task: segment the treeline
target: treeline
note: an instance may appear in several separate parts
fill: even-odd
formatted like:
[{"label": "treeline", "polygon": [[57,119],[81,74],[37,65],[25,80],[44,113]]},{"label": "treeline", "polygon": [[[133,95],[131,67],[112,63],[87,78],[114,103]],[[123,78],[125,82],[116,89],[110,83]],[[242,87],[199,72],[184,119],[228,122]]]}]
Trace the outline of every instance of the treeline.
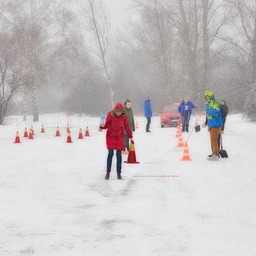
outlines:
[{"label": "treeline", "polygon": [[255,91],[256,61],[256,1],[231,0],[129,0],[129,11],[132,15],[130,20],[116,31],[112,30],[109,14],[103,0],[70,1],[66,0],[1,0],[0,10],[0,124],[2,124],[7,113],[24,114],[32,113],[34,121],[38,121],[40,113],[63,111],[78,113],[97,114],[107,112],[116,101],[123,101],[127,98],[131,99],[136,113],[141,114],[143,101],[147,96],[151,97],[154,111],[158,112],[163,104],[170,102],[178,102],[187,95],[199,108],[204,109],[203,93],[207,89],[212,89],[218,98],[225,99],[231,110],[246,113],[251,119],[255,120],[256,95]]}]

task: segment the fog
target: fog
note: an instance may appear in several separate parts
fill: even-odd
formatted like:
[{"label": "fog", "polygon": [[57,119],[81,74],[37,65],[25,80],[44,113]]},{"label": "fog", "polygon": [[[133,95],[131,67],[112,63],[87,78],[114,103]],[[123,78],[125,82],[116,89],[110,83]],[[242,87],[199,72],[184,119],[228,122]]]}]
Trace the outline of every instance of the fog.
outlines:
[{"label": "fog", "polygon": [[255,16],[249,13],[256,13],[255,1],[231,0],[196,0],[192,2],[188,0],[181,1],[177,0],[92,0],[80,1],[54,0],[6,0],[1,2],[0,13],[0,73],[1,77],[0,92],[0,124],[3,124],[6,116],[12,114],[33,115],[33,121],[38,121],[41,114],[64,111],[70,113],[98,115],[111,109],[116,102],[123,102],[127,99],[132,100],[134,112],[138,115],[143,113],[143,102],[146,97],[150,96],[154,113],[158,114],[164,104],[179,102],[187,95],[203,112],[205,102],[203,96],[205,89],[213,90],[217,98],[226,100],[231,112],[244,112],[251,120],[255,120],[255,114],[251,111],[256,105],[252,99],[255,94],[256,52]]}]

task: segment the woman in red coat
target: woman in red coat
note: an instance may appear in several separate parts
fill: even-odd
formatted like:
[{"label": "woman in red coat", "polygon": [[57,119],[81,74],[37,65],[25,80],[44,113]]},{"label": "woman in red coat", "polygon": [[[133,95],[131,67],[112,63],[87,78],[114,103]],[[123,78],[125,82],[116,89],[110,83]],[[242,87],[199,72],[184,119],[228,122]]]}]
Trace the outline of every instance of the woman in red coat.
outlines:
[{"label": "woman in red coat", "polygon": [[122,179],[121,175],[122,161],[122,153],[121,153],[124,148],[124,128],[127,133],[129,138],[132,140],[132,132],[129,126],[128,119],[126,115],[126,112],[123,107],[121,103],[117,103],[114,109],[110,112],[107,115],[106,121],[104,125],[100,125],[101,129],[107,129],[106,136],[106,142],[108,151],[107,164],[107,169],[105,179],[109,179],[110,174],[111,170],[113,154],[115,149],[116,151],[117,163],[117,175],[118,179]]}]

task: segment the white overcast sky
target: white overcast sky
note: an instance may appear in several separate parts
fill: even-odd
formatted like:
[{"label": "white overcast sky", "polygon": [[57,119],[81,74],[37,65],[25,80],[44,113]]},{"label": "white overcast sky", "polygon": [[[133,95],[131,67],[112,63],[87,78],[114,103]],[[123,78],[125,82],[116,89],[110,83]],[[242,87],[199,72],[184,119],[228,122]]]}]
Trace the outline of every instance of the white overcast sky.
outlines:
[{"label": "white overcast sky", "polygon": [[110,14],[112,27],[115,28],[119,27],[125,22],[126,22],[129,17],[131,13],[131,11],[129,7],[132,1],[130,0],[103,0],[103,1],[105,5],[108,9]]}]

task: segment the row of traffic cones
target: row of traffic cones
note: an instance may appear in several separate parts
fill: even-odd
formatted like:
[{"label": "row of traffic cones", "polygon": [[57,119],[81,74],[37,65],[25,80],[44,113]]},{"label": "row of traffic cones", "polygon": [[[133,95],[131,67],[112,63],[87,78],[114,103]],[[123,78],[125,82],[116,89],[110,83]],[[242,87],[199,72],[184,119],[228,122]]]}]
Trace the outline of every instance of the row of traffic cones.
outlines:
[{"label": "row of traffic cones", "polygon": [[[67,129],[67,138],[66,142],[68,143],[72,143],[71,133],[70,129]],[[82,139],[84,138],[83,135],[82,130],[80,127],[79,132],[78,139]],[[84,136],[86,137],[90,136],[88,127],[86,127],[86,130]],[[57,127],[56,134],[57,137],[61,136],[60,135],[59,127]]]},{"label": "row of traffic cones", "polygon": [[[29,135],[26,129],[24,133],[24,137],[27,137],[29,139],[34,139],[34,136],[33,131],[31,128],[29,133]],[[19,137],[19,133],[17,130],[14,143],[21,143],[20,136]]]},{"label": "row of traffic cones", "polygon": [[[84,136],[87,137],[90,136],[88,127],[86,127],[86,128],[85,134],[83,137],[83,135],[81,127],[79,130],[78,139],[82,139],[85,137]],[[72,143],[71,132],[68,128],[67,133],[67,138],[66,142],[68,143]],[[59,127],[57,127],[56,134],[55,136],[58,137],[60,137],[60,134]]]},{"label": "row of traffic cones", "polygon": [[[29,137],[29,135],[32,131],[33,136],[35,134],[34,131],[33,127],[30,128],[30,133],[28,133],[28,131],[26,127],[25,126],[24,133],[24,137]],[[57,127],[55,136],[58,137],[60,137],[60,131],[58,125]],[[90,136],[88,127],[86,127],[86,130],[84,136]],[[45,129],[43,124],[41,128],[41,133],[45,133]],[[70,132],[70,128],[68,126],[67,129],[67,133]],[[79,133],[79,139],[81,138],[80,134],[80,130]]]},{"label": "row of traffic cones", "polygon": [[[135,147],[134,142],[131,142],[131,143],[128,155],[127,161],[123,161],[126,163],[131,164],[137,164],[139,163],[136,158]],[[67,134],[67,143],[72,143],[71,133],[70,130]],[[17,130],[15,141],[14,143],[21,143],[19,133]],[[84,138],[83,137],[81,128],[79,131],[79,135],[78,139]],[[32,129],[30,129],[29,138],[29,139],[33,139],[33,136]],[[89,131],[87,131],[85,136],[89,136]],[[56,133],[59,133],[59,129],[57,126],[57,130]]]},{"label": "row of traffic cones", "polygon": [[[29,137],[29,135],[31,132],[33,136],[35,133],[34,132],[33,125],[30,129],[30,133],[28,133],[28,131],[26,127],[25,126],[24,132],[24,136],[22,137]],[[43,124],[41,128],[41,133],[45,133],[45,129]]]},{"label": "row of traffic cones", "polygon": [[[79,130],[78,139],[83,139],[83,137],[89,137],[90,135],[88,127],[86,127],[86,130],[84,135],[83,135],[81,127]],[[59,127],[57,127],[55,136],[58,137],[62,136],[60,134],[60,132]],[[71,133],[71,132],[69,128],[67,128],[67,134]]]},{"label": "row of traffic cones", "polygon": [[33,139],[34,133],[35,135],[33,128],[34,127],[31,127],[29,133],[28,132],[26,127],[25,126],[24,135],[23,137],[27,138],[26,137],[30,139]]},{"label": "row of traffic cones", "polygon": [[177,147],[183,147],[183,154],[181,160],[182,161],[191,161],[191,160],[188,147],[188,143],[186,141],[184,144],[182,137],[182,131],[181,133],[182,128],[180,124],[177,126],[176,137],[178,137],[178,142]]},{"label": "row of traffic cones", "polygon": [[[131,144],[129,150],[127,161],[123,161],[126,163],[131,164],[137,164],[139,163],[136,158],[135,147],[134,142],[131,142]],[[32,126],[28,135],[28,133],[27,129],[25,126],[24,137],[28,137],[29,139],[33,139],[34,133],[33,127]],[[67,138],[66,143],[72,143],[71,133],[68,125],[67,130]],[[19,133],[17,130],[15,140],[14,144],[15,143],[21,143]],[[78,139],[83,139],[83,135],[82,130],[80,127],[79,132]],[[60,131],[58,125],[56,131],[55,137],[60,137]],[[86,130],[84,136],[90,136],[88,127],[86,127]],[[41,128],[41,133],[45,133],[45,130],[43,124]],[[138,123],[139,122],[136,122],[136,126],[137,130],[139,128]]]},{"label": "row of traffic cones", "polygon": [[[137,164],[139,163],[136,158],[135,147],[134,142],[131,142],[131,144],[129,150],[127,161],[123,161],[126,163],[131,164]],[[24,137],[28,137],[29,139],[33,139],[33,135],[34,135],[33,129],[30,129],[29,135],[26,133],[28,133],[26,128],[25,127]],[[72,143],[71,133],[70,130],[68,130],[67,135],[67,143]],[[20,138],[18,130],[16,133],[15,142],[13,143],[21,143]],[[80,127],[78,139],[83,139],[82,129]],[[56,134],[57,137],[61,136],[60,135],[59,127],[57,127]],[[89,132],[88,127],[86,129],[85,136],[89,136]]]},{"label": "row of traffic cones", "polygon": [[[34,131],[32,127],[30,129],[29,134],[27,129],[25,126],[24,134],[24,138],[33,139],[34,139]],[[14,143],[21,143],[19,132],[17,130]],[[70,130],[68,128],[67,137],[67,143],[72,143],[71,134]],[[55,136],[57,137],[61,137],[59,127],[57,127]],[[79,132],[78,139],[83,139],[82,129],[80,128]],[[84,136],[86,137],[90,136],[88,127],[86,127],[86,130]],[[45,133],[44,127],[42,125],[41,133]]]}]

